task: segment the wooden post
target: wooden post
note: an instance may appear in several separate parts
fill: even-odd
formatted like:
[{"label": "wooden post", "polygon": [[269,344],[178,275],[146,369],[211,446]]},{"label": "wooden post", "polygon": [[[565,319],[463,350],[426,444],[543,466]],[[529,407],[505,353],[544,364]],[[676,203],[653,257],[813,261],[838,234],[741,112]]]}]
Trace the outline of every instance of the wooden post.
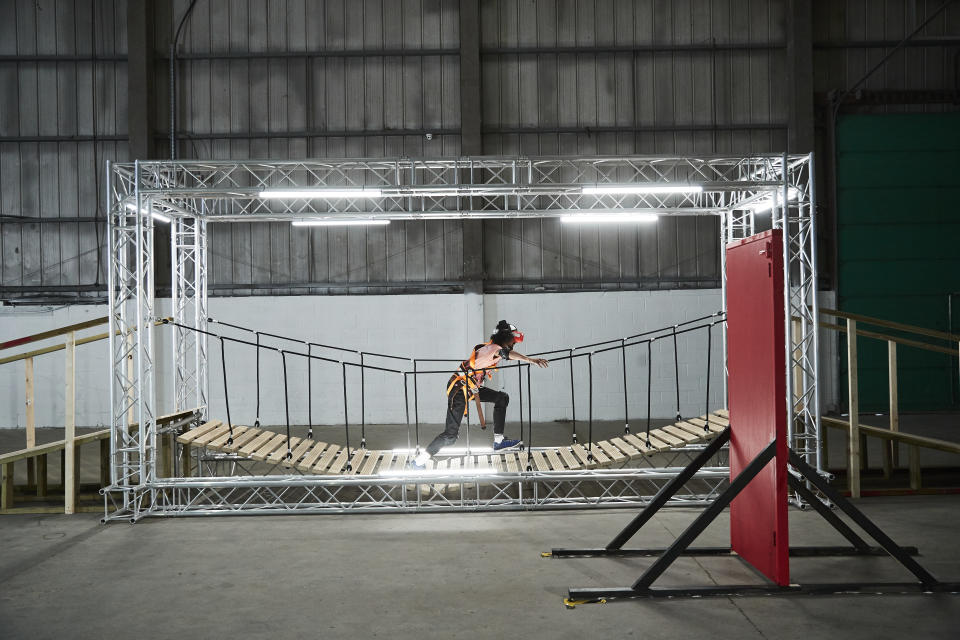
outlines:
[{"label": "wooden post", "polygon": [[848,470],[848,479],[851,498],[859,498],[861,490],[860,483],[860,437],[859,426],[858,393],[857,336],[856,321],[847,318],[848,384],[849,428],[848,439],[849,445]]},{"label": "wooden post", "polygon": [[76,505],[76,469],[75,420],[75,332],[70,332],[67,336],[65,344],[65,445],[64,456],[65,460],[64,479],[64,514],[74,514]]},{"label": "wooden post", "polygon": [[12,508],[13,504],[14,480],[14,463],[11,462],[2,464],[2,470],[0,470],[0,498],[0,510],[6,510]]},{"label": "wooden post", "polygon": [[921,476],[919,458],[919,446],[915,445],[911,445],[908,450],[909,452],[909,464],[910,486],[911,490],[919,490],[921,487]]},{"label": "wooden post", "polygon": [[[24,360],[25,368],[25,405],[26,427],[26,448],[31,448],[36,445],[35,430],[34,378],[34,366],[33,357],[29,357]],[[35,484],[35,471],[33,458],[27,458],[27,484],[31,486]]]},{"label": "wooden post", "polygon": [[[893,341],[888,341],[888,368],[889,390],[889,429],[894,432],[899,432],[898,387],[897,344]],[[885,450],[885,460],[884,474],[888,479],[893,469],[899,466],[899,444],[891,439],[887,444]]]},{"label": "wooden post", "polygon": [[173,459],[174,437],[173,433],[168,433],[160,435],[160,471],[163,477],[168,478],[173,477]]},{"label": "wooden post", "polygon": [[191,465],[191,444],[183,444],[181,448],[180,457],[180,473],[181,477],[190,477],[192,472]]},{"label": "wooden post", "polygon": [[48,460],[47,454],[41,454],[37,459],[37,496],[42,498],[47,496],[48,488],[47,464]]}]

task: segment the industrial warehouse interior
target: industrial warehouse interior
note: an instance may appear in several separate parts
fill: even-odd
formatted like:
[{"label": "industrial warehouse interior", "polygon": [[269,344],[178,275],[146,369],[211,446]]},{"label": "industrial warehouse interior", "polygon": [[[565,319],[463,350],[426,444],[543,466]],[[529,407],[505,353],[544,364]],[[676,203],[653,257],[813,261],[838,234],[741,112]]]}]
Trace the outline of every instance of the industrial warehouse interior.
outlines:
[{"label": "industrial warehouse interior", "polygon": [[960,0],[0,0],[0,638],[385,638],[955,638],[960,621],[960,127]]}]

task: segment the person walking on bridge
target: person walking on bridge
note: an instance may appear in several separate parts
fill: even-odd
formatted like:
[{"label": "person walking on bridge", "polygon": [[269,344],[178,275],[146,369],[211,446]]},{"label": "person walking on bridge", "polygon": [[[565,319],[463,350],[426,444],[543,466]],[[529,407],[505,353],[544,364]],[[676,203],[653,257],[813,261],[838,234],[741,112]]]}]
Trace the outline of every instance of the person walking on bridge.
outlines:
[{"label": "person walking on bridge", "polygon": [[504,436],[506,412],[509,401],[508,394],[483,386],[483,382],[489,378],[502,360],[513,360],[525,362],[544,368],[548,367],[548,360],[526,356],[514,350],[514,346],[524,340],[524,334],[506,320],[501,320],[487,343],[475,346],[469,358],[460,364],[457,372],[447,382],[446,390],[448,398],[445,428],[411,463],[411,469],[422,470],[426,468],[426,462],[442,448],[456,442],[462,420],[467,411],[467,403],[472,400],[479,402],[494,403],[494,437],[493,450],[498,451],[508,449],[523,444],[517,439],[508,439]]}]

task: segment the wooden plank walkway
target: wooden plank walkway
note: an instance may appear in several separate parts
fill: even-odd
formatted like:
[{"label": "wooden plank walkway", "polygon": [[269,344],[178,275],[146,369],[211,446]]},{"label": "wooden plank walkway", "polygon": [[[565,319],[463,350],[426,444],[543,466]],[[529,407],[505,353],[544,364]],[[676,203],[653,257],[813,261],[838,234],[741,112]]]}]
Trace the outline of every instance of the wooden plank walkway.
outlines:
[{"label": "wooden plank walkway", "polygon": [[[705,415],[651,430],[649,434],[625,434],[592,443],[539,449],[529,452],[510,451],[466,456],[439,456],[434,469],[469,472],[472,468],[487,474],[491,468],[500,473],[525,472],[529,464],[532,471],[541,473],[610,467],[621,467],[633,460],[693,444],[701,444],[712,440],[729,424],[727,411],[721,410]],[[396,456],[392,451],[341,448],[337,445],[295,437],[288,442],[285,435],[251,427],[234,425],[233,443],[228,446],[229,427],[219,421],[210,421],[179,436],[178,442],[215,451],[231,453],[306,473],[326,475],[377,475],[402,470],[407,461],[407,455]],[[292,459],[287,459],[287,451],[292,451]]]}]

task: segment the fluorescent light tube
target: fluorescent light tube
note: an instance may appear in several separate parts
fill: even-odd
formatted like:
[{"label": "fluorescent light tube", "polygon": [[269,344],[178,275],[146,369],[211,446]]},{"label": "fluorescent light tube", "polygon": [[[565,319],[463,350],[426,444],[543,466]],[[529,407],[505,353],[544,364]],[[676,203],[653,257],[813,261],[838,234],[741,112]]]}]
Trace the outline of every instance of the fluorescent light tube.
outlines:
[{"label": "fluorescent light tube", "polygon": [[272,190],[259,191],[259,198],[292,199],[310,199],[314,198],[335,199],[364,198],[377,198],[381,197],[382,193],[379,189],[314,189]]},{"label": "fluorescent light tube", "polygon": [[308,220],[296,220],[292,221],[292,226],[359,226],[382,225],[389,225],[391,220],[379,219],[324,219]]},{"label": "fluorescent light tube", "polygon": [[702,186],[697,185],[675,184],[626,184],[620,185],[610,184],[585,187],[582,188],[582,193],[586,195],[629,194],[668,194],[699,193],[703,190]]},{"label": "fluorescent light tube", "polygon": [[610,223],[646,223],[655,222],[658,218],[657,214],[651,213],[625,213],[621,214],[580,214],[561,216],[562,223],[577,224]]},{"label": "fluorescent light tube", "polygon": [[[172,223],[172,218],[166,215],[153,211],[151,211],[151,215],[155,220],[166,223]],[[136,205],[132,203],[127,203],[126,208],[131,211],[137,211]],[[141,209],[141,213],[145,213],[148,211],[145,209]]]}]

